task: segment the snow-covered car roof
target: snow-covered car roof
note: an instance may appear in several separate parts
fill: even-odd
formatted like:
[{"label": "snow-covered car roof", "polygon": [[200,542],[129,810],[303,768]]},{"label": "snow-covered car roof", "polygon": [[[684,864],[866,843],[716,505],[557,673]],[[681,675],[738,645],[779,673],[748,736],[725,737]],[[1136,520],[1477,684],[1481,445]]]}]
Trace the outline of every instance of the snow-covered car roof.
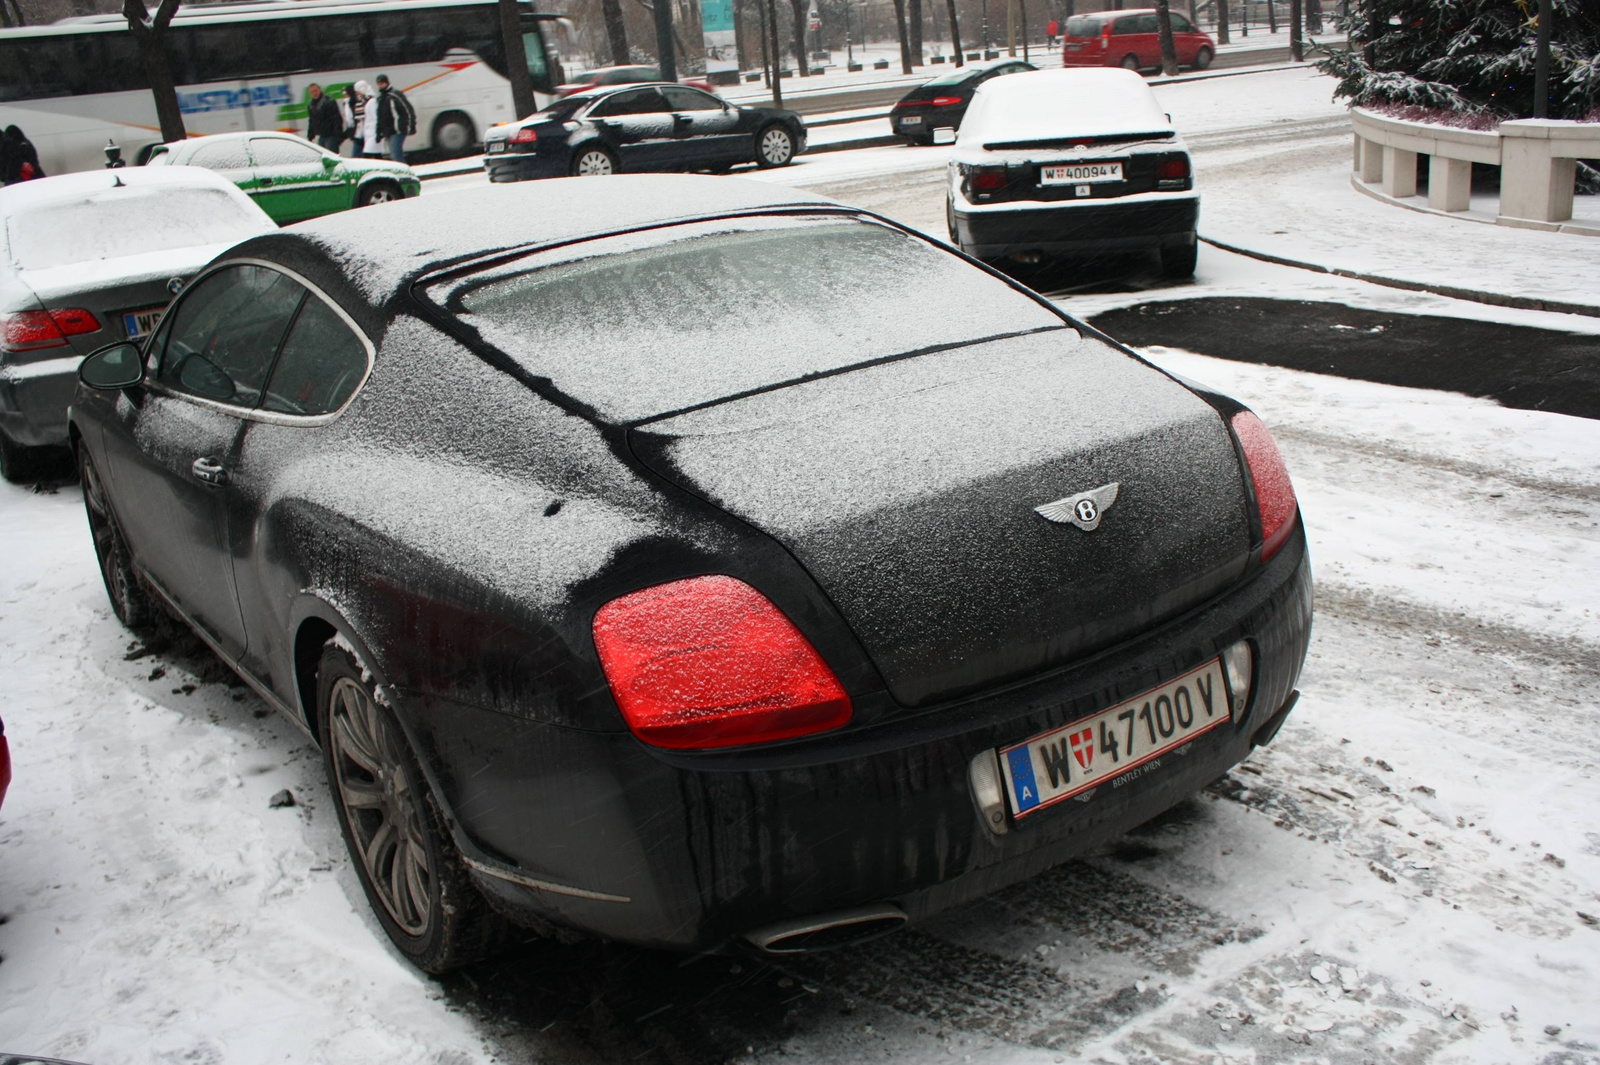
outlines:
[{"label": "snow-covered car roof", "polygon": [[1141,133],[1169,136],[1173,127],[1147,83],[1138,73],[1118,67],[1025,72],[986,82],[978,90],[960,128],[957,150],[979,150],[999,144],[1036,142],[1055,139]]},{"label": "snow-covered car roof", "polygon": [[491,186],[439,196],[412,198],[370,209],[340,213],[298,224],[252,242],[236,251],[293,261],[311,249],[334,261],[370,304],[385,305],[425,271],[501,251],[574,241],[635,228],[793,206],[838,207],[836,200],[755,180],[676,174],[640,174],[593,178],[566,178]]},{"label": "snow-covered car roof", "polygon": [[0,190],[0,262],[9,270],[37,271],[64,268],[78,263],[120,259],[183,248],[208,248],[207,258],[227,246],[277,229],[265,212],[235,186],[211,171],[188,167],[124,168],[69,174],[10,185]]}]

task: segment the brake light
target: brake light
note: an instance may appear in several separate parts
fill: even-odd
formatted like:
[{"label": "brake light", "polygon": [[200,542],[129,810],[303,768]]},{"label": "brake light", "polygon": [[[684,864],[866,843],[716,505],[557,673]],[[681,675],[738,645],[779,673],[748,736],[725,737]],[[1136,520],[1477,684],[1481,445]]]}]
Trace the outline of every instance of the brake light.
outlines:
[{"label": "brake light", "polygon": [[0,316],[0,349],[11,352],[17,352],[64,346],[67,342],[60,328],[49,313],[42,311],[24,311]]},{"label": "brake light", "polygon": [[1262,528],[1263,540],[1262,561],[1270,559],[1285,542],[1292,531],[1297,510],[1297,499],[1286,467],[1269,431],[1254,413],[1241,410],[1232,417],[1231,424],[1243,450],[1256,497]]},{"label": "brake light", "polygon": [[937,97],[930,101],[932,106],[941,107],[957,105],[963,102],[961,97],[949,96]]},{"label": "brake light", "polygon": [[772,602],[748,584],[726,575],[710,575],[671,582],[624,595],[605,604],[595,615],[592,635],[607,682],[630,730],[647,744],[674,749],[718,748],[775,741],[838,728],[850,720],[853,710],[848,694],[808,640]]},{"label": "brake light", "polygon": [[508,141],[513,144],[531,144],[536,143],[538,138],[536,130],[530,127],[524,127],[515,131]]},{"label": "brake light", "polygon": [[981,193],[989,193],[1003,189],[1008,183],[1006,173],[1003,168],[989,168],[974,171],[969,182],[973,191]]},{"label": "brake light", "polygon": [[1158,164],[1157,174],[1158,180],[1180,180],[1189,177],[1190,167],[1188,157],[1181,155],[1163,157]]}]

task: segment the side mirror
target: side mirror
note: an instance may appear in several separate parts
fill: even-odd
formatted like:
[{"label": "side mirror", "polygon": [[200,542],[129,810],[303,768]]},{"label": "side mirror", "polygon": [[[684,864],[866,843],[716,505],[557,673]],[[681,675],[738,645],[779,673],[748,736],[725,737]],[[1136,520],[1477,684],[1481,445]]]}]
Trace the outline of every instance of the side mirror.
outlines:
[{"label": "side mirror", "polygon": [[322,158],[322,163],[325,170],[330,171],[334,169],[338,164],[340,159],[330,156],[324,155]]},{"label": "side mirror", "polygon": [[87,356],[80,365],[78,373],[80,381],[87,387],[98,390],[119,390],[139,384],[144,378],[145,367],[140,346],[132,342],[118,342],[99,349]]},{"label": "side mirror", "polygon": [[951,127],[939,127],[934,129],[933,134],[933,143],[937,145],[946,145],[955,143],[957,137],[956,130]]}]

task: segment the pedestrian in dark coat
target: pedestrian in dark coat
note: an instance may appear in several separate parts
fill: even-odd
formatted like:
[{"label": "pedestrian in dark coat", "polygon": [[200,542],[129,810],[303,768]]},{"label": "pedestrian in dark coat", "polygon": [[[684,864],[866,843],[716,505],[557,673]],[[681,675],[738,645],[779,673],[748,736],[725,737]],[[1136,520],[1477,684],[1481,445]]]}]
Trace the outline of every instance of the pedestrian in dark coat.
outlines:
[{"label": "pedestrian in dark coat", "polygon": [[403,92],[393,87],[386,75],[379,75],[377,79],[378,94],[373,104],[377,109],[377,136],[380,142],[387,145],[390,158],[397,162],[404,162],[403,144],[405,137],[416,133],[416,119],[415,112]]},{"label": "pedestrian in dark coat", "polygon": [[343,140],[345,124],[337,103],[322,91],[319,85],[313,84],[308,87],[308,106],[306,136],[326,150],[337,153]]},{"label": "pedestrian in dark coat", "polygon": [[9,125],[0,138],[0,184],[9,184],[46,176],[39,162],[36,150],[17,125]]}]

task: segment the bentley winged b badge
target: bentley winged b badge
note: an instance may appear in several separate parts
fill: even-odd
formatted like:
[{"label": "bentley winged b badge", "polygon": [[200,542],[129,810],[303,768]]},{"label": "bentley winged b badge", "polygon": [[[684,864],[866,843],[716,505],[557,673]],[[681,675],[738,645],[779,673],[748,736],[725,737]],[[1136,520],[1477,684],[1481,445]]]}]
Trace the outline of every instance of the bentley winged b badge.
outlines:
[{"label": "bentley winged b badge", "polygon": [[1104,511],[1112,506],[1118,496],[1120,486],[1117,481],[1103,486],[1033,508],[1035,512],[1052,522],[1073,524],[1085,532],[1092,532],[1099,526]]}]

